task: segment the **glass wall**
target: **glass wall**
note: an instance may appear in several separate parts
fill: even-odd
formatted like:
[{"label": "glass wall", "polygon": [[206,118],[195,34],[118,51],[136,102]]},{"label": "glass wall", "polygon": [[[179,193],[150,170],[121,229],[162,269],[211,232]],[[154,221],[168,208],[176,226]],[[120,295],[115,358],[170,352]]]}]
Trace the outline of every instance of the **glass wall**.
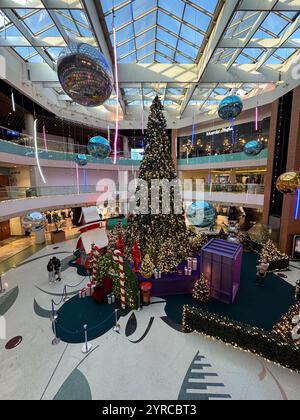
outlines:
[{"label": "glass wall", "polygon": [[179,137],[178,142],[178,158],[193,157],[199,157],[213,155],[217,155],[233,153],[237,153],[243,151],[244,145],[249,141],[256,139],[260,139],[264,146],[264,149],[268,147],[269,132],[270,126],[270,117],[269,117],[262,120],[259,124],[259,130],[255,131],[255,122],[250,122],[234,126],[233,130],[229,123],[221,129],[213,129],[209,131],[189,136]]}]

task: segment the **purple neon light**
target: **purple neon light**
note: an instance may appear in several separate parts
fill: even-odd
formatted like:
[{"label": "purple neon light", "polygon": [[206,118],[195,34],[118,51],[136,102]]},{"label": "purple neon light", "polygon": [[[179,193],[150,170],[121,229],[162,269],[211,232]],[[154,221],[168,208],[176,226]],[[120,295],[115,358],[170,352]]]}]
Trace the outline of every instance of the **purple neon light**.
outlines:
[{"label": "purple neon light", "polygon": [[118,74],[117,53],[116,31],[114,24],[113,25],[113,29],[114,49],[115,69],[115,79],[116,99],[117,102],[116,107],[116,126],[115,130],[114,149],[114,164],[118,163],[117,162],[117,149],[118,143],[119,123],[119,81]]},{"label": "purple neon light", "polygon": [[45,151],[49,152],[48,151],[47,143],[46,130],[45,125],[43,125],[43,135],[44,143]]},{"label": "purple neon light", "polygon": [[300,202],[300,188],[298,188],[297,191],[297,195],[296,204],[294,216],[295,216],[295,220],[298,220],[299,216]]}]

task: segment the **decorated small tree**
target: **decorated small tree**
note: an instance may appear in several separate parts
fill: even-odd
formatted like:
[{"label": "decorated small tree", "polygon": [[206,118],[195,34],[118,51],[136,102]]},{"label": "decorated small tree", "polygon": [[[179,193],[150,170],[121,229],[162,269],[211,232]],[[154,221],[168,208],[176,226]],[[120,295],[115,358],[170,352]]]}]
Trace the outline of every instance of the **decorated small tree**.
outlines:
[{"label": "decorated small tree", "polygon": [[152,277],[153,273],[153,271],[155,267],[150,258],[149,253],[148,255],[147,253],[142,262],[141,269],[141,275],[142,273],[143,277],[148,278]]},{"label": "decorated small tree", "polygon": [[159,268],[163,272],[169,273],[173,273],[177,271],[178,261],[176,257],[176,252],[174,244],[170,239],[168,239],[163,242],[157,248],[158,252],[157,263],[157,268]]},{"label": "decorated small tree", "polygon": [[208,236],[204,233],[202,233],[195,236],[192,241],[192,247],[194,251],[200,252],[202,248],[209,240]]},{"label": "decorated small tree", "polygon": [[195,299],[202,303],[207,303],[210,299],[210,290],[208,282],[203,273],[202,273],[200,277],[196,282],[193,291],[192,295],[194,299]]},{"label": "decorated small tree", "polygon": [[285,254],[281,253],[276,247],[272,240],[268,240],[264,246],[260,255],[260,262],[264,262],[269,264],[269,270],[272,271],[280,269],[284,269],[288,267],[289,263],[289,257]]}]

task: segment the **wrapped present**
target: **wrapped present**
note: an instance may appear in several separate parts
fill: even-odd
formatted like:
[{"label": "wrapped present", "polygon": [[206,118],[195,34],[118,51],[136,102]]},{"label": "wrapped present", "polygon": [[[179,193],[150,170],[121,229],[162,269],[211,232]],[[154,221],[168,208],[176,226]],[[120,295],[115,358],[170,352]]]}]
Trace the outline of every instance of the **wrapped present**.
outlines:
[{"label": "wrapped present", "polygon": [[185,267],[184,272],[185,270],[185,274],[187,277],[188,273],[188,267]]},{"label": "wrapped present", "polygon": [[192,269],[188,268],[187,272],[188,270],[187,275],[190,276],[192,275]]},{"label": "wrapped present", "polygon": [[196,271],[198,267],[198,262],[197,258],[193,258],[192,263],[192,267],[193,271]]},{"label": "wrapped present", "polygon": [[89,297],[93,296],[96,286],[96,282],[94,281],[87,283],[86,294],[86,296],[90,296]]},{"label": "wrapped present", "polygon": [[155,279],[161,279],[162,275],[162,273],[161,269],[157,268],[154,270],[154,273]]},{"label": "wrapped present", "polygon": [[110,295],[107,295],[107,298],[108,304],[112,304],[112,294],[108,294]]},{"label": "wrapped present", "polygon": [[188,264],[187,268],[190,269],[192,269],[193,265],[193,257],[192,259],[191,257],[187,259],[187,264]]},{"label": "wrapped present", "polygon": [[79,291],[79,298],[81,299],[86,297],[86,289],[85,288]]},{"label": "wrapped present", "polygon": [[113,294],[111,295],[112,303],[115,303],[115,295]]},{"label": "wrapped present", "polygon": [[183,275],[183,270],[182,269],[178,269],[178,275],[181,276]]}]

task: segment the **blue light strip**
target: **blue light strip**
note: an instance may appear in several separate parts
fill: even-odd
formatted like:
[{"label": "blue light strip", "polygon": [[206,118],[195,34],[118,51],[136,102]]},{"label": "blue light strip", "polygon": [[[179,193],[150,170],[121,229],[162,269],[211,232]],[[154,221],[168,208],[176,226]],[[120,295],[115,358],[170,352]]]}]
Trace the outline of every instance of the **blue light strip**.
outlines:
[{"label": "blue light strip", "polygon": [[295,215],[295,220],[298,220],[299,216],[300,200],[300,188],[298,188],[297,191],[297,196],[296,203],[295,212],[294,217]]},{"label": "blue light strip", "polygon": [[86,194],[87,190],[87,173],[86,169],[83,169],[83,179],[84,191]]},{"label": "blue light strip", "polygon": [[234,123],[234,118],[231,119],[232,136],[232,145],[236,144],[235,143],[235,138]]},{"label": "blue light strip", "polygon": [[195,144],[195,121],[193,117],[192,132],[192,146],[196,145]]}]

